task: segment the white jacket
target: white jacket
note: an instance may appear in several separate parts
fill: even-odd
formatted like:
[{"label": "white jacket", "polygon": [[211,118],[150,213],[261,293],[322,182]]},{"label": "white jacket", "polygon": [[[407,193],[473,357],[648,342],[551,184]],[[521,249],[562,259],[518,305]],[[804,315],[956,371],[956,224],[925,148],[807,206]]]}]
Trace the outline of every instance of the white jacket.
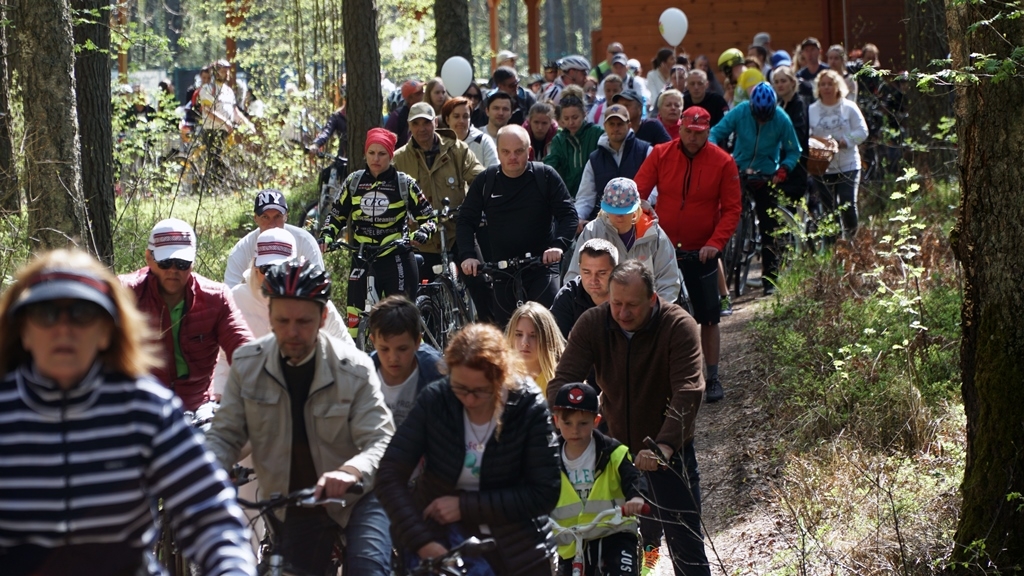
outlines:
[{"label": "white jacket", "polygon": [[489,135],[474,126],[470,126],[469,133],[464,141],[479,161],[485,168],[499,164],[495,143]]},{"label": "white jacket", "polygon": [[565,284],[579,276],[579,264],[580,250],[586,241],[593,238],[603,238],[616,246],[620,263],[630,259],[638,259],[651,269],[655,278],[655,290],[660,297],[669,302],[676,302],[679,296],[681,287],[681,278],[672,242],[658,224],[656,219],[642,212],[636,227],[638,236],[631,249],[627,251],[617,231],[608,220],[607,215],[602,212],[597,218],[586,225],[576,242],[576,249],[564,278]]},{"label": "white jacket", "polygon": [[[256,254],[256,247],[260,229],[256,228],[236,243],[229,253],[226,265],[224,282],[230,289],[243,282],[243,276],[252,265]],[[308,232],[296,226],[286,223],[284,229],[290,233],[295,238],[297,255],[305,258],[326,270],[322,254],[315,238]]]},{"label": "white jacket", "polygon": [[859,170],[861,166],[858,145],[868,137],[868,128],[861,112],[856,104],[846,99],[840,99],[836,105],[826,107],[819,99],[809,107],[808,120],[810,135],[824,138],[829,136],[839,142],[846,142],[846,148],[840,148],[833,158],[827,170],[829,174]]},{"label": "white jacket", "polygon": [[[252,269],[246,271],[242,282],[231,289],[231,293],[236,305],[243,316],[254,338],[258,339],[271,332],[269,317],[269,299],[262,294],[260,287],[252,285],[248,282]],[[354,347],[354,343],[342,317],[333,302],[328,302],[327,306],[328,314],[325,326],[320,330],[326,332],[330,336]],[[225,384],[229,375],[230,367],[225,353],[221,349],[214,372],[213,386],[215,394],[223,394]]]}]

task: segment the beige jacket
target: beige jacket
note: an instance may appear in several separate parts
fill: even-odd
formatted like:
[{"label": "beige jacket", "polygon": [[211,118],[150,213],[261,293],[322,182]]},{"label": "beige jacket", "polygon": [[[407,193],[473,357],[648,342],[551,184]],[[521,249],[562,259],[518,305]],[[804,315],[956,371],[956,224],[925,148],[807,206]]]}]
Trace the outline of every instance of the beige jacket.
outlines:
[{"label": "beige jacket", "polygon": [[[406,173],[416,180],[423,193],[435,210],[441,210],[444,197],[450,198],[450,209],[458,208],[464,201],[468,188],[477,175],[484,171],[484,167],[465,143],[459,140],[451,130],[440,129],[435,133],[439,141],[439,152],[431,167],[427,167],[423,151],[412,140],[395,152],[393,164],[398,171]],[[455,217],[444,223],[448,248],[452,249],[455,243]],[[438,232],[427,242],[421,251],[431,253],[440,253],[440,236]]]},{"label": "beige jacket", "polygon": [[[318,476],[346,465],[360,470],[367,493],[371,490],[379,462],[395,430],[391,413],[385,404],[376,370],[368,356],[351,345],[342,343],[321,332],[319,336],[315,374],[304,409],[307,437],[315,441],[311,447],[313,460]],[[291,455],[290,450],[292,431],[290,400],[280,366],[280,353],[274,334],[269,334],[236,350],[221,404],[205,443],[227,470],[239,460],[241,448],[251,441],[254,466],[263,494],[288,493]],[[346,526],[353,502],[359,497],[348,497],[351,506],[327,505],[328,513],[342,526]]]}]

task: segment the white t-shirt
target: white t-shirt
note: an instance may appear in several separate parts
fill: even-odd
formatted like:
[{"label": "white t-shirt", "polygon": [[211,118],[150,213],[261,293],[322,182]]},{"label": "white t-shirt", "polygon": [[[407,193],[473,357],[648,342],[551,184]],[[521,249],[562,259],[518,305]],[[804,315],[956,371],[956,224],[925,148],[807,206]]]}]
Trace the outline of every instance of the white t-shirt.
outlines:
[{"label": "white t-shirt", "polygon": [[465,444],[466,453],[462,470],[456,485],[456,489],[471,491],[479,491],[480,474],[482,461],[487,442],[492,435],[497,423],[493,421],[480,425],[470,422],[468,415],[464,410]]},{"label": "white t-shirt", "polygon": [[583,502],[587,501],[595,480],[596,452],[595,443],[592,436],[590,442],[581,455],[574,460],[570,459],[563,448],[561,455],[569,481]]},{"label": "white t-shirt", "polygon": [[386,384],[384,376],[379,369],[378,371],[383,395],[387,406],[392,412],[396,428],[405,420],[415,403],[416,395],[415,389],[418,381],[418,366],[412,373],[403,383],[393,386]]}]

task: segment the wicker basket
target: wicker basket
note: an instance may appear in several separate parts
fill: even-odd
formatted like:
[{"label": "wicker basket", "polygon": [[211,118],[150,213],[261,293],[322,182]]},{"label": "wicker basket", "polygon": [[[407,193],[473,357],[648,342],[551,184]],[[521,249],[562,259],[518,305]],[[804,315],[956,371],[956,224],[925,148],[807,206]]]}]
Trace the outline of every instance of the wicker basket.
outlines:
[{"label": "wicker basket", "polygon": [[820,138],[812,135],[809,139],[809,144],[807,168],[808,173],[814,176],[820,176],[825,174],[834,156],[838,151],[838,143],[834,140]]}]

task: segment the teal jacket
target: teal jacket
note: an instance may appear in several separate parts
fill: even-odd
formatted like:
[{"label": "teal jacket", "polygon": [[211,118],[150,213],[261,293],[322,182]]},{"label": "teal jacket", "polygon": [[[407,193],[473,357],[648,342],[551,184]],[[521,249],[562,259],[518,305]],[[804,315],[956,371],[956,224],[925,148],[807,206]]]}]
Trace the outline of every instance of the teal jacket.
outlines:
[{"label": "teal jacket", "polygon": [[741,103],[727,113],[721,121],[711,129],[709,140],[716,145],[724,146],[731,134],[735,134],[733,157],[741,174],[749,169],[764,174],[774,174],[779,168],[780,151],[785,151],[783,164],[791,174],[800,156],[801,148],[795,130],[789,117],[782,108],[777,108],[775,115],[769,122],[759,126],[750,109],[750,102],[746,101]]},{"label": "teal jacket", "polygon": [[588,161],[590,154],[598,148],[598,140],[604,132],[603,128],[585,121],[574,136],[569,134],[568,130],[561,128],[550,143],[548,155],[544,159],[544,163],[555,169],[562,178],[571,196],[575,198],[577,194],[585,167]]}]

